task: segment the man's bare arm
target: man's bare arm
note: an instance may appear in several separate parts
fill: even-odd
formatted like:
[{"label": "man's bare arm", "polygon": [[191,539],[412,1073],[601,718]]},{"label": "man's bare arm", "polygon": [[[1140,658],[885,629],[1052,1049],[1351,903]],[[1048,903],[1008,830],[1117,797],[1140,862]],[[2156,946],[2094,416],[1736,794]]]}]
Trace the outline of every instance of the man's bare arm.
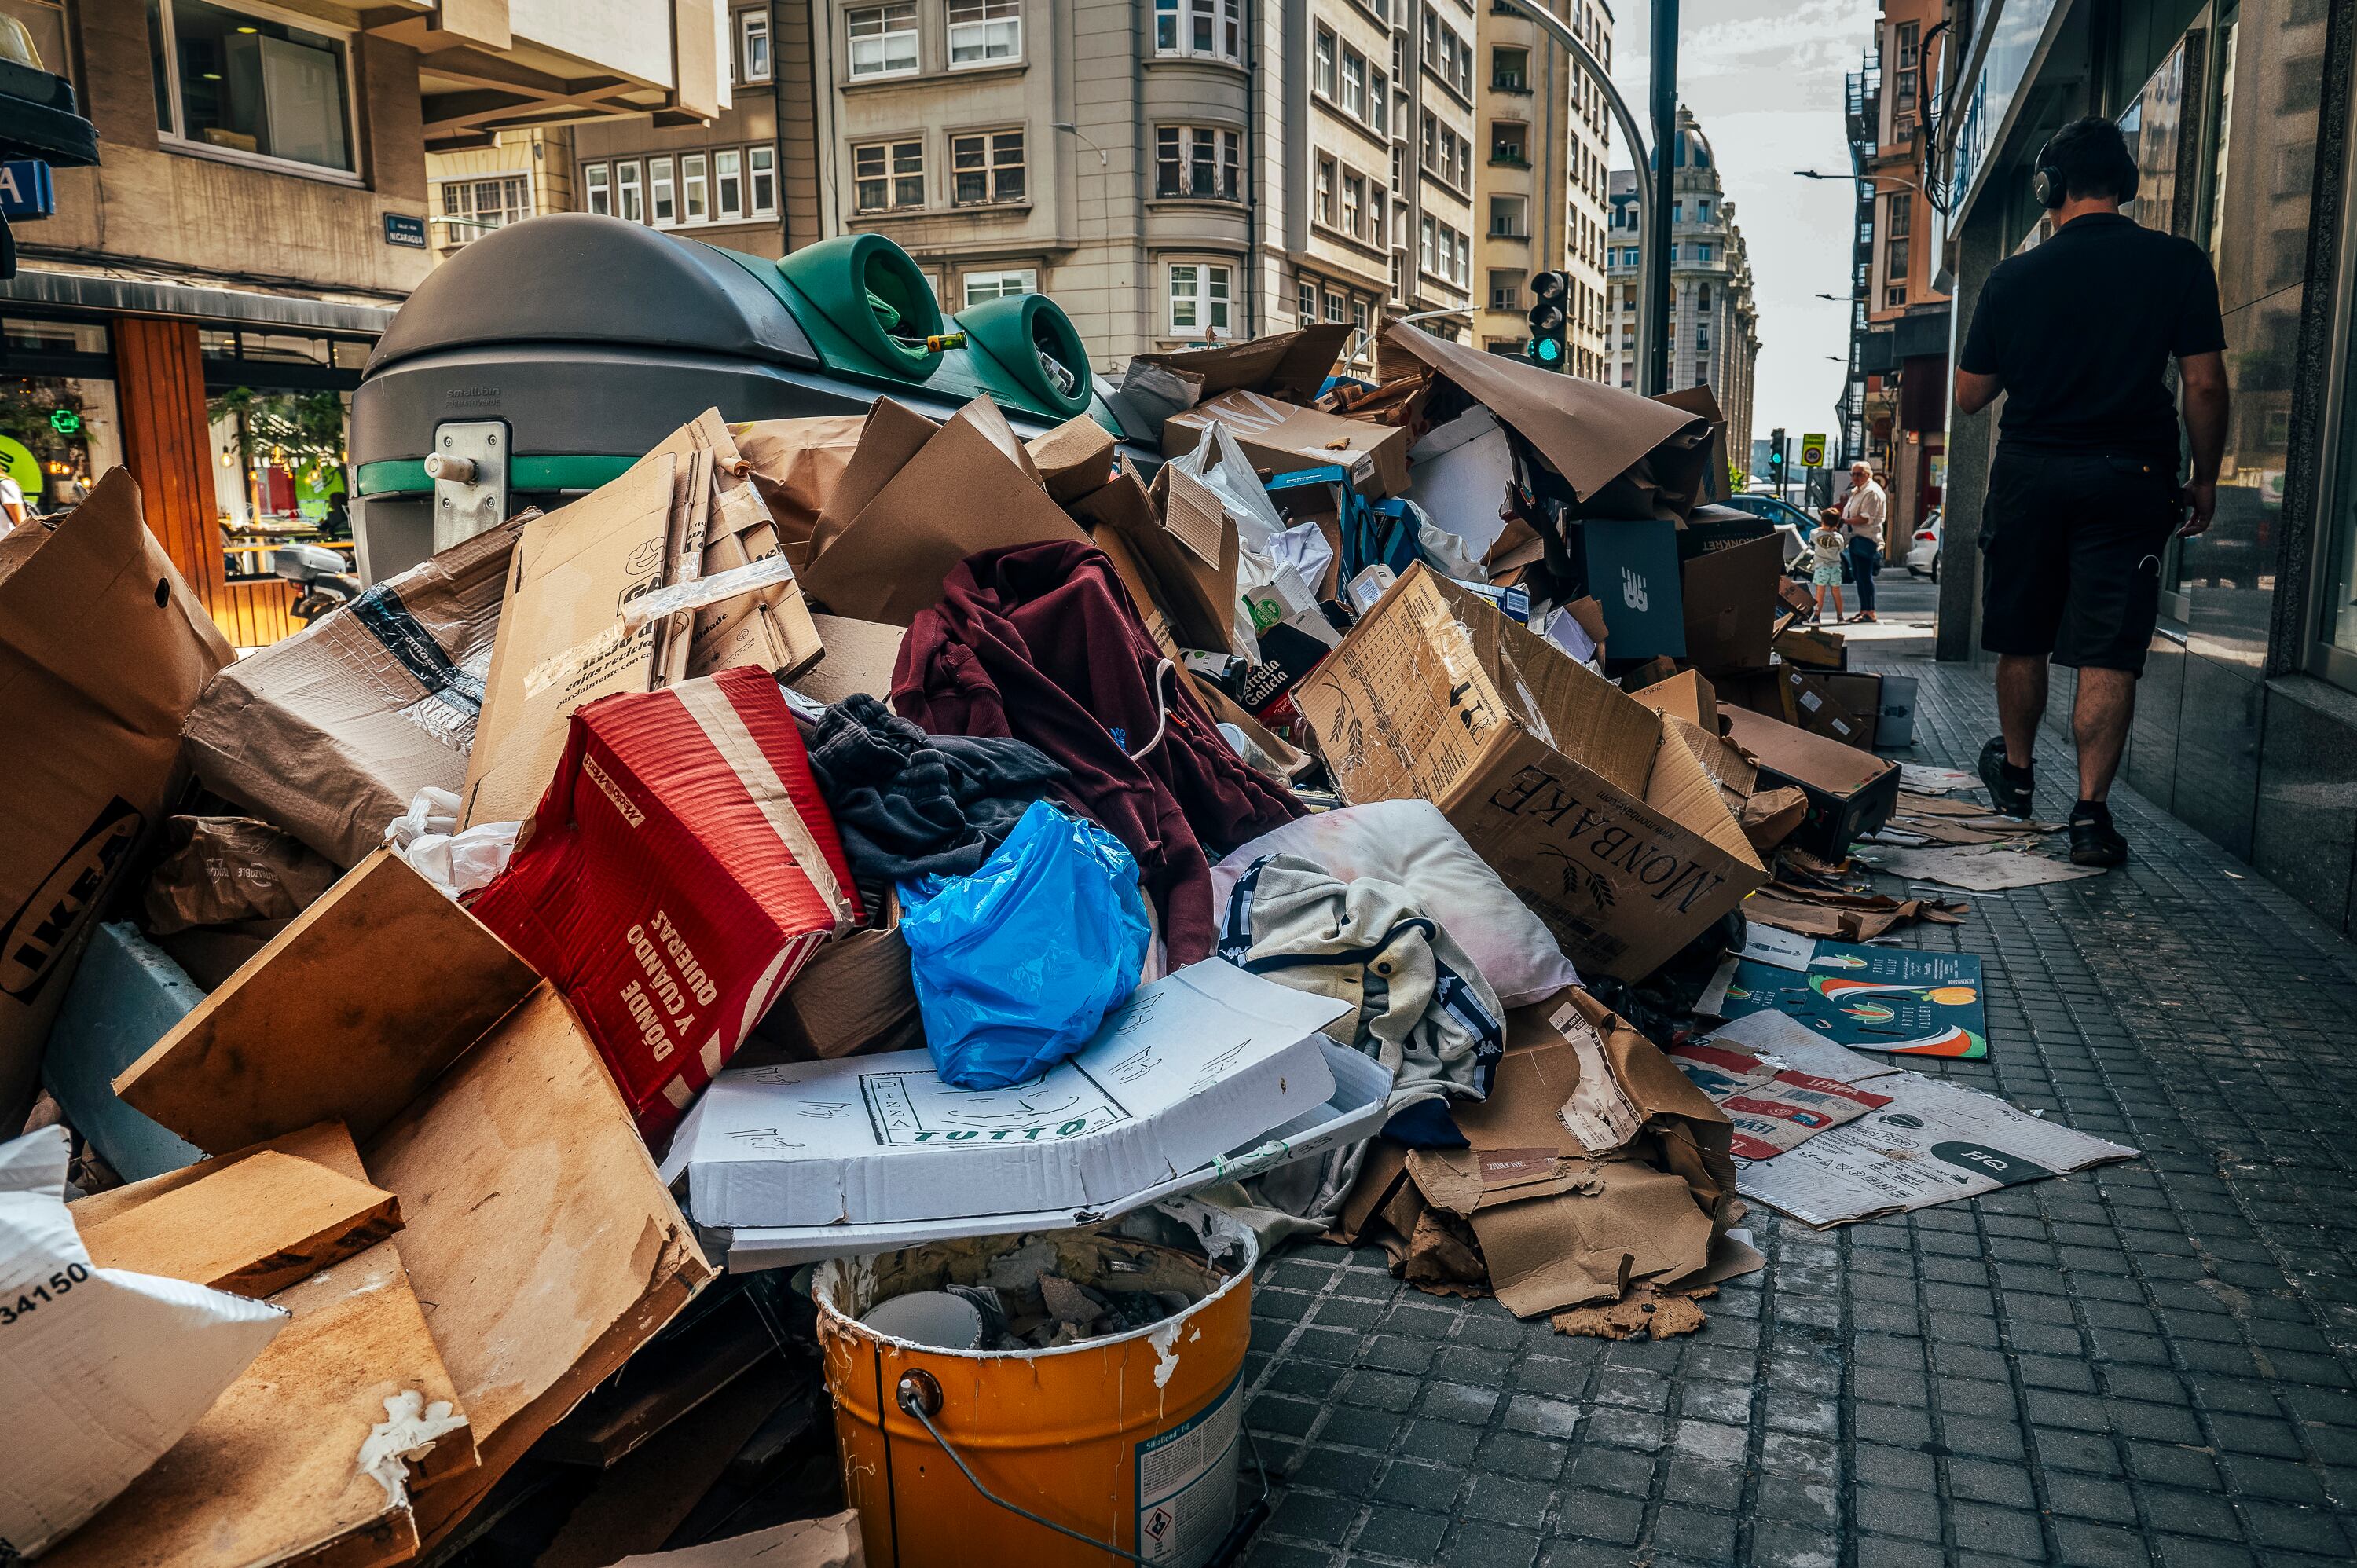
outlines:
[{"label": "man's bare arm", "polygon": [[2228,424],[2231,396],[2222,352],[2212,351],[2181,358],[2179,362],[2184,417],[2192,455],[2192,475],[2186,490],[2192,513],[2180,532],[2190,537],[2209,528],[2214,513],[2216,490]]},{"label": "man's bare arm", "polygon": [[1958,369],[1955,378],[1954,402],[1958,412],[1968,415],[1976,413],[1992,403],[2003,390],[1999,377],[1994,374],[1976,373]]}]

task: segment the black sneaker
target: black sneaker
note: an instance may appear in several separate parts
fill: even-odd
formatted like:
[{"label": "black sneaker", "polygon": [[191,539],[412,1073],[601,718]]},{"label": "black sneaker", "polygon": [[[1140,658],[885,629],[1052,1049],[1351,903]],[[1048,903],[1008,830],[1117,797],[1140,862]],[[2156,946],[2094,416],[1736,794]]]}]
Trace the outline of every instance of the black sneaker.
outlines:
[{"label": "black sneaker", "polygon": [[1977,770],[1997,811],[2018,819],[2028,819],[2031,813],[2032,781],[2030,769],[2016,769],[2007,762],[2005,742],[2001,736],[1989,739],[1979,755]]},{"label": "black sneaker", "polygon": [[2082,866],[2108,867],[2123,865],[2128,856],[2128,843],[2115,827],[2107,808],[2100,804],[2080,803],[2073,811],[2069,824],[2072,863]]}]

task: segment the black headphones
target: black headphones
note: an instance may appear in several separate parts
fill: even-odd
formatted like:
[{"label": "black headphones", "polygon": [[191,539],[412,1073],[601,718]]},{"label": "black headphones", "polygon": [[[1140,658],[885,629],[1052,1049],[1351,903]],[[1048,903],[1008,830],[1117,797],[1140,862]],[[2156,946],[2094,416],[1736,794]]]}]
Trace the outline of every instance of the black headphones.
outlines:
[{"label": "black headphones", "polygon": [[[2068,199],[2069,190],[2066,174],[2050,158],[2054,137],[2050,137],[2039,152],[2031,183],[2032,193],[2042,208],[2050,210],[2061,209]],[[2132,156],[2123,151],[2119,201],[2125,206],[2135,199],[2140,181],[2140,171]]]}]

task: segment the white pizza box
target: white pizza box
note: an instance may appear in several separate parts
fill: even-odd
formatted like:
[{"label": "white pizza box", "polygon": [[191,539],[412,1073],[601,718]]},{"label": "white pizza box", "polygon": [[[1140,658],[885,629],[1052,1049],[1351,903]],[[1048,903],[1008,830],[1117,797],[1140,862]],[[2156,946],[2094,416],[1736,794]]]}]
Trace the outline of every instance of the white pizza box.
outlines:
[{"label": "white pizza box", "polygon": [[1106,1206],[1183,1175],[1326,1102],[1337,1089],[1318,1031],[1346,1011],[1345,1004],[1265,981],[1216,959],[1203,961],[1136,990],[1075,1057],[1021,1084],[997,1090],[963,1090],[942,1081],[924,1050],[721,1072],[683,1122],[661,1171],[698,1224],[719,1230],[897,1222]]},{"label": "white pizza box", "polygon": [[967,1238],[1065,1230],[1107,1222],[1144,1207],[1222,1182],[1240,1180],[1373,1136],[1388,1119],[1393,1075],[1372,1058],[1320,1036],[1319,1045],[1337,1085],[1331,1099],[1251,1143],[1179,1176],[1101,1206],[914,1221],[798,1227],[744,1228],[714,1233],[713,1240],[726,1251],[726,1266],[731,1273],[745,1273]]}]

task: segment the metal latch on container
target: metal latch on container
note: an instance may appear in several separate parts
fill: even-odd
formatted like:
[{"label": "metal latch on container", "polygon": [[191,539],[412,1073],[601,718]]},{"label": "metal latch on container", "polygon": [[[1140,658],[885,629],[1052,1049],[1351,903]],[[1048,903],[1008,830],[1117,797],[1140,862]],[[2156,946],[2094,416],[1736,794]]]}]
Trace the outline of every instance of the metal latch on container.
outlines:
[{"label": "metal latch on container", "polygon": [[424,466],[434,489],[434,550],[437,553],[502,523],[508,516],[510,442],[506,421],[448,422],[438,426]]}]

